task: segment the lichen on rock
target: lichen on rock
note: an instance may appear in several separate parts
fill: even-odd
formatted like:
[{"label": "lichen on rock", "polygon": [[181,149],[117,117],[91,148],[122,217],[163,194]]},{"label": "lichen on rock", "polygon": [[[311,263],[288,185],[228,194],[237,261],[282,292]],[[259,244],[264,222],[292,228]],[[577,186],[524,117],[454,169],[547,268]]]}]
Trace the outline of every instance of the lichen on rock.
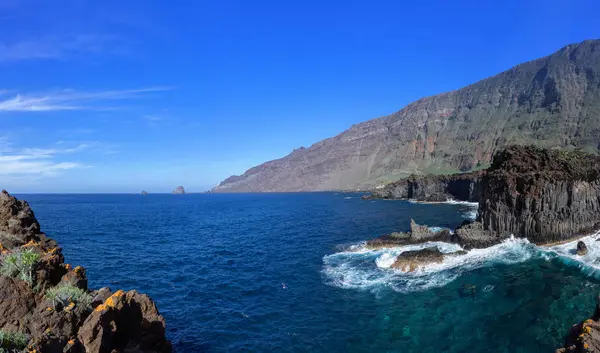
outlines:
[{"label": "lichen on rock", "polygon": [[[85,269],[80,266],[73,267],[64,263],[64,257],[57,243],[40,231],[40,226],[28,203],[16,199],[3,190],[0,194],[0,266],[5,266],[7,259],[16,254],[28,253],[35,260],[31,268],[31,278],[17,275],[12,276],[13,269],[0,275],[0,330],[28,338],[26,351],[43,353],[126,352],[162,353],[171,352],[171,345],[165,336],[165,321],[149,296],[132,291],[128,292],[118,291],[113,294],[106,288],[90,292],[87,287],[88,283]],[[101,335],[98,341],[98,332],[110,332],[108,336]]]}]

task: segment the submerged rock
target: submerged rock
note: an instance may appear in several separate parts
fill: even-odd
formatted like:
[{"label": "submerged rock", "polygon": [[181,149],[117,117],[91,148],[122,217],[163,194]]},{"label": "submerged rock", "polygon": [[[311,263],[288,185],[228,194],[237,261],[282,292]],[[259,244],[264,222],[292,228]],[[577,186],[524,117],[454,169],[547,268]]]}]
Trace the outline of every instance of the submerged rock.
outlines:
[{"label": "submerged rock", "polygon": [[410,251],[406,251],[402,253],[398,256],[396,260],[391,266],[391,268],[398,269],[404,272],[413,272],[418,268],[425,265],[433,263],[438,263],[442,262],[444,258],[444,254],[436,247],[430,247],[425,249]]},{"label": "submerged rock", "polygon": [[[56,242],[40,231],[40,226],[27,202],[18,200],[3,190],[0,194],[0,250],[2,254],[0,272],[0,329],[6,332],[23,334],[28,341],[26,347],[0,347],[5,348],[45,353],[135,352],[156,353],[171,352],[171,346],[165,335],[165,321],[150,298],[133,291],[124,294],[122,299],[105,288],[92,293],[87,289],[88,282],[85,269],[79,266],[75,267],[64,263],[64,258]],[[8,258],[19,263],[19,270],[4,265]]]},{"label": "submerged rock", "polygon": [[577,244],[577,249],[576,254],[582,256],[587,255],[588,251],[588,249],[586,245],[583,241],[579,241]]}]

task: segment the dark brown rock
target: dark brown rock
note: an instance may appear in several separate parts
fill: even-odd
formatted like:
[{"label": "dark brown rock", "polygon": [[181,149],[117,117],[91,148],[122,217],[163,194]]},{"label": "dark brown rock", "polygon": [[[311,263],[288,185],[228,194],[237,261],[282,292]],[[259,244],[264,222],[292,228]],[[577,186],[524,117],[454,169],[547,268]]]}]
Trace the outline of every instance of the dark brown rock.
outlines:
[{"label": "dark brown rock", "polygon": [[429,241],[441,241],[450,242],[452,237],[451,233],[446,228],[438,232],[432,232],[427,226],[419,225],[411,219],[411,223],[410,225],[411,229],[408,233],[398,232],[394,232],[369,241],[367,242],[366,247],[372,249],[394,247],[404,245],[421,243]]},{"label": "dark brown rock", "polygon": [[21,324],[30,322],[34,310],[36,306],[36,298],[33,291],[26,282],[20,280],[9,278],[4,276],[0,276],[0,327],[10,331],[16,331],[21,329]]},{"label": "dark brown rock", "polygon": [[391,268],[398,269],[404,272],[412,272],[421,267],[428,264],[434,263],[438,263],[442,262],[444,258],[444,254],[436,247],[430,247],[424,249],[411,251],[407,251],[403,252],[397,257],[395,262],[391,266]]},{"label": "dark brown rock", "polygon": [[97,306],[79,330],[78,338],[87,352],[102,352],[122,351],[126,349],[131,352],[171,352],[171,345],[165,338],[165,320],[159,313],[155,305],[148,296],[132,291],[126,292],[118,291],[108,297],[104,303]]},{"label": "dark brown rock", "polygon": [[18,200],[10,195],[4,189],[0,193],[0,242],[4,248],[11,249],[16,246],[20,246],[31,241],[39,241],[40,225],[36,219],[32,210],[26,201]]},{"label": "dark brown rock", "polygon": [[[39,225],[27,203],[16,199],[4,191],[0,195],[0,251],[5,255],[12,252],[28,250],[39,254],[39,259],[34,270],[32,283],[0,275],[0,328],[8,331],[26,334],[30,339],[27,350],[45,353],[136,352],[171,352],[170,343],[165,337],[165,322],[152,301],[148,296],[132,291],[126,293],[118,291],[122,295],[114,296],[107,287],[89,294],[93,297],[92,306],[87,305],[87,300],[55,303],[46,296],[47,290],[57,285],[66,286],[74,286],[87,291],[87,280],[85,268],[79,266],[74,268],[64,263],[64,257],[58,244],[41,232]],[[106,344],[96,345],[99,333],[103,343],[104,337],[110,338]],[[85,341],[86,346],[77,338],[79,334]],[[109,333],[114,331],[114,337]]]},{"label": "dark brown rock", "polygon": [[73,269],[62,276],[59,285],[70,285],[86,290],[88,289],[88,280],[87,280],[85,268],[81,267],[82,266],[78,266]]},{"label": "dark brown rock", "polygon": [[587,255],[588,251],[588,249],[586,245],[583,241],[579,241],[577,244],[577,249],[576,254],[582,256]]}]

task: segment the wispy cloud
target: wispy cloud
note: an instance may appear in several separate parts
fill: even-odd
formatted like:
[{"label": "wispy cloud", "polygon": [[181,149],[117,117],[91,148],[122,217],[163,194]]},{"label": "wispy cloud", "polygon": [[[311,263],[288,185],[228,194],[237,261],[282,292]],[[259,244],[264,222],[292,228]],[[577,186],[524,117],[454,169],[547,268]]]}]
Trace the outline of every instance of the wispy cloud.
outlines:
[{"label": "wispy cloud", "polygon": [[57,175],[67,170],[86,167],[85,165],[77,162],[65,161],[58,160],[58,155],[77,152],[88,148],[83,144],[70,148],[63,149],[47,148],[13,148],[6,137],[0,137],[0,175],[3,176],[15,177],[40,178]]},{"label": "wispy cloud", "polygon": [[68,37],[62,36],[44,36],[36,38],[10,42],[0,42],[0,62],[7,62],[24,60],[43,59],[64,59],[71,56],[80,54],[119,53],[126,53],[126,47],[118,37],[108,35],[88,34],[80,34]]},{"label": "wispy cloud", "polygon": [[98,91],[88,91],[64,90],[51,93],[34,95],[26,94],[18,94],[11,98],[0,100],[0,112],[38,112],[57,111],[80,110],[99,110],[114,109],[114,107],[108,106],[106,104],[114,101],[141,98],[146,94],[153,92],[170,90],[170,87],[149,87],[138,89]]}]

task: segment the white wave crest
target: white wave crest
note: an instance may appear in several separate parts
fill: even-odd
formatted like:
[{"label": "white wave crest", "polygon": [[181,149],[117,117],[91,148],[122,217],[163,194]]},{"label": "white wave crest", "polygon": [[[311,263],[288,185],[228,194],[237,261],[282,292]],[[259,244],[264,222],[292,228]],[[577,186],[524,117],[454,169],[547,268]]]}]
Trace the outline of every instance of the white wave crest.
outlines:
[{"label": "white wave crest", "polygon": [[[600,232],[587,236],[565,243],[548,247],[540,247],[543,257],[547,259],[556,258],[560,261],[569,266],[575,266],[581,269],[582,272],[587,275],[595,278],[600,279],[600,239],[599,241]],[[586,245],[588,252],[586,255],[581,256],[576,254],[577,243],[582,240]]]},{"label": "white wave crest", "polygon": [[527,261],[538,252],[537,247],[526,240],[511,238],[500,244],[484,249],[474,249],[463,255],[456,255],[448,256],[440,263],[430,264],[410,273],[406,273],[390,268],[398,255],[405,251],[421,249],[426,247],[437,246],[443,254],[462,250],[457,244],[434,242],[383,249],[369,250],[363,247],[358,251],[346,251],[324,256],[323,261],[324,265],[322,271],[325,283],[336,287],[366,290],[377,292],[386,288],[399,292],[409,292],[425,290],[430,288],[443,286],[459,277],[463,273],[479,268],[500,263],[509,264]]}]

